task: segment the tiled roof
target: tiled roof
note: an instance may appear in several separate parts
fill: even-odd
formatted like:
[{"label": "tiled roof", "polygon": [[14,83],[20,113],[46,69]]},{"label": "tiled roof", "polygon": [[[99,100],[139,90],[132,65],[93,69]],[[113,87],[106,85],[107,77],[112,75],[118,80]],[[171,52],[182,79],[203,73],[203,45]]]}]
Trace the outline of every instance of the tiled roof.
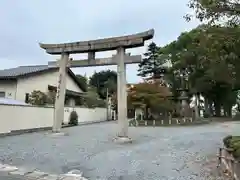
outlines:
[{"label": "tiled roof", "polygon": [[30,74],[44,71],[52,69],[56,69],[56,67],[50,67],[47,65],[36,65],[34,66],[21,66],[14,68],[7,69],[1,70],[0,71],[0,78],[17,78],[17,77],[26,75]]},{"label": "tiled roof", "polygon": [[[56,70],[59,68],[57,67],[51,67],[47,65],[35,65],[31,66],[21,66],[14,68],[7,69],[1,70],[0,71],[0,79],[6,80],[9,79],[16,79],[22,76],[33,75],[36,73],[47,72],[47,71]],[[82,84],[72,71],[68,68],[68,72],[69,74],[78,85],[81,90],[86,91],[84,88],[83,84]]]}]

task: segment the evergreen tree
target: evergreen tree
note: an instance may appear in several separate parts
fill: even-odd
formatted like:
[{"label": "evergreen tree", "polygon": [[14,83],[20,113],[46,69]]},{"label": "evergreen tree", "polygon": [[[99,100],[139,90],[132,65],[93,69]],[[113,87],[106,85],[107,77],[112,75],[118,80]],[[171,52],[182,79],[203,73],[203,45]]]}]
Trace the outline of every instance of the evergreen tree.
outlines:
[{"label": "evergreen tree", "polygon": [[163,57],[159,50],[161,49],[153,42],[148,46],[148,49],[146,53],[144,53],[144,57],[142,62],[139,64],[138,75],[142,77],[150,77],[154,79],[159,78],[165,71],[163,64],[167,62],[166,61]]},{"label": "evergreen tree", "polygon": [[117,80],[117,73],[114,71],[108,70],[106,71],[102,70],[104,71],[96,72],[91,76],[89,80],[89,84],[97,89],[97,93],[99,94],[100,98],[104,99],[106,98],[106,94],[107,90],[107,88],[110,94],[114,93],[115,90],[116,92]]},{"label": "evergreen tree", "polygon": [[82,90],[85,92],[87,91],[88,81],[88,80],[86,76],[83,76],[79,74],[77,75],[76,76],[78,80],[81,85]]}]

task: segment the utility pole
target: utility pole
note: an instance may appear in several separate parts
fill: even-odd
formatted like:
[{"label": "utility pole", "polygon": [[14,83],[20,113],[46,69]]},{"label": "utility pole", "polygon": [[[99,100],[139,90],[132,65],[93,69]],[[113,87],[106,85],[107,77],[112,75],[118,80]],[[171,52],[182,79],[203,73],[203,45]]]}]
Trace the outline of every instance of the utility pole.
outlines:
[{"label": "utility pole", "polygon": [[106,109],[107,107],[106,112],[107,122],[109,119],[109,99],[108,95],[109,97],[108,87],[107,89],[106,102]]}]

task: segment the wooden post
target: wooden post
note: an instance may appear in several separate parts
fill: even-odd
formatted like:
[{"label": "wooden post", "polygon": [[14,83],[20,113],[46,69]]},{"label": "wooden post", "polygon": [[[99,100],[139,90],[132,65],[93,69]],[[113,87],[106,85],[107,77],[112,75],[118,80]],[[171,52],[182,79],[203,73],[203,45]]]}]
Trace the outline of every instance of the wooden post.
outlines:
[{"label": "wooden post", "polygon": [[221,163],[222,157],[222,148],[219,148],[218,162],[217,168],[218,167],[220,167],[222,162]]},{"label": "wooden post", "polygon": [[230,162],[230,169],[232,177],[233,180],[235,180],[234,175],[235,171],[234,173],[234,168],[235,164],[234,159],[231,159]]},{"label": "wooden post", "polygon": [[109,109],[110,111],[109,106],[109,96],[108,98],[109,94],[108,96],[109,92],[108,94],[108,87],[107,89],[106,102],[106,120],[109,121]]}]

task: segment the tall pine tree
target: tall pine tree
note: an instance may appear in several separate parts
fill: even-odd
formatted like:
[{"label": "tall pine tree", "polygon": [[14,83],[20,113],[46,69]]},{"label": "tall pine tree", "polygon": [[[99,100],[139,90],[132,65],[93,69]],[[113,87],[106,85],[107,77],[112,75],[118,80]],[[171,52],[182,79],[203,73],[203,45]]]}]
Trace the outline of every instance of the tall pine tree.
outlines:
[{"label": "tall pine tree", "polygon": [[148,49],[146,53],[144,53],[144,57],[142,62],[139,64],[138,75],[145,78],[159,79],[165,72],[166,68],[165,69],[164,65],[166,62],[165,58],[163,56],[160,52],[160,48],[153,42],[148,46]]}]

